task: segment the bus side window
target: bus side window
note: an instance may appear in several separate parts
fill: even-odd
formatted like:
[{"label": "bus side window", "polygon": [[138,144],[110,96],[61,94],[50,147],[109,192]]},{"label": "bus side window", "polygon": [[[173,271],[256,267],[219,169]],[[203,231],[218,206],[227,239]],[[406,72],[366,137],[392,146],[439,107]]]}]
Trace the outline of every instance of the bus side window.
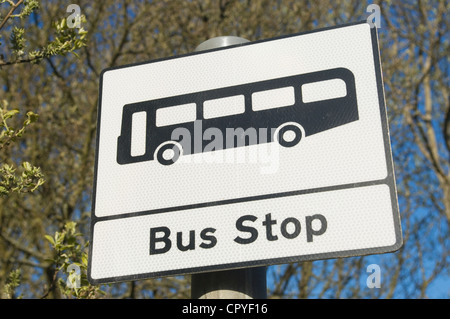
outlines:
[{"label": "bus side window", "polygon": [[268,90],[256,92],[252,94],[252,109],[255,111],[259,111],[276,108],[291,106],[295,104],[295,98],[294,87],[290,86],[291,87],[286,87]]},{"label": "bus side window", "polygon": [[235,95],[237,96],[232,96],[215,99],[205,101],[203,104],[203,117],[206,119],[221,117],[238,114],[241,114],[245,112],[245,99],[244,95]]},{"label": "bus side window", "polygon": [[155,121],[157,127],[173,125],[190,122],[194,122],[196,119],[196,103],[189,103],[185,104],[167,107],[157,109],[156,112],[156,123]]},{"label": "bus side window", "polygon": [[132,142],[130,150],[130,155],[134,157],[144,155],[146,151],[146,141],[147,119],[147,112],[143,111],[139,111],[141,112],[136,112],[132,114],[131,129],[131,140]]},{"label": "bus side window", "polygon": [[301,86],[302,94],[302,99],[303,103],[308,103],[338,98],[345,97],[347,94],[347,90],[345,81],[339,78],[335,78],[335,79],[306,83]]}]

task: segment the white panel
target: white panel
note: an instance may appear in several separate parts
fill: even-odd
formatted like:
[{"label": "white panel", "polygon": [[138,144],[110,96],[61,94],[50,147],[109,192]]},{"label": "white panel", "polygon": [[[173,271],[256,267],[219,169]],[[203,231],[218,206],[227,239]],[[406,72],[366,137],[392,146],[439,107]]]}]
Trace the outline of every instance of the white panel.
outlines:
[{"label": "white panel", "polygon": [[132,141],[130,154],[133,156],[137,156],[144,155],[146,151],[146,140],[147,118],[147,112],[137,112],[132,115],[132,126],[131,139]]},{"label": "white panel", "polygon": [[268,109],[281,107],[290,106],[295,104],[295,93],[293,87],[286,87],[282,88],[256,92],[252,94],[252,109],[255,111],[259,111]]},{"label": "white panel", "polygon": [[316,82],[303,84],[301,87],[302,93],[302,99],[304,103],[306,103],[337,98],[341,97],[345,97],[347,95],[347,91],[345,82],[341,79],[332,79],[323,81]]},{"label": "white panel", "polygon": [[196,103],[188,103],[182,105],[172,106],[158,109],[156,112],[156,126],[158,127],[178,124],[181,123],[191,122],[195,121],[196,117]]},{"label": "white panel", "polygon": [[[103,76],[101,126],[96,187],[95,215],[99,217],[185,205],[289,191],[323,187],[383,179],[387,176],[386,160],[378,96],[369,26],[364,24],[332,30],[223,50],[176,59],[108,71]],[[336,67],[348,68],[355,76],[359,120],[306,138],[296,147],[275,149],[275,143],[255,145],[245,149],[249,152],[255,152],[259,161],[236,164],[228,161],[239,149],[212,152],[208,155],[224,158],[223,164],[207,163],[203,158],[204,154],[182,156],[177,163],[168,167],[161,165],[155,160],[126,165],[118,165],[115,156],[122,120],[123,105],[134,102],[167,97],[300,74]],[[202,139],[201,133],[191,137]],[[192,111],[189,120],[193,119],[193,106]],[[178,116],[173,107],[173,116]]]},{"label": "white panel", "polygon": [[[223,50],[176,59],[108,71],[103,76],[101,127],[98,161],[96,202],[95,213],[97,217],[114,215],[235,198],[384,179],[387,175],[386,161],[375,72],[369,26],[364,24],[332,30]],[[355,76],[359,120],[306,138],[296,147],[270,150],[275,143],[255,145],[247,149],[267,160],[235,165],[226,161],[222,164],[208,163],[203,160],[203,154],[183,156],[172,166],[166,167],[153,160],[129,165],[118,165],[115,156],[122,120],[123,105],[134,102],[167,97],[299,74],[337,67],[348,68]],[[226,159],[233,156],[238,149],[210,152],[214,156]],[[173,107],[173,116],[181,116]],[[202,139],[201,133],[191,137]],[[189,119],[193,120],[193,106],[192,111]]]},{"label": "white panel", "polygon": [[244,95],[236,95],[238,96],[233,96],[216,99],[210,100],[205,101],[203,105],[203,111],[204,111],[203,115],[205,119],[220,117],[231,115],[245,113],[245,100]]},{"label": "white panel", "polygon": [[[207,266],[304,255],[319,253],[326,254],[331,252],[380,247],[394,245],[396,240],[394,233],[389,188],[385,184],[351,189],[247,202],[224,206],[216,206],[159,214],[98,222],[94,229],[93,255],[91,275],[94,279],[154,272],[170,271],[176,269]],[[171,249],[164,253],[150,255],[150,230],[157,227],[167,227],[170,231]],[[322,235],[313,236],[312,241],[307,241],[306,217],[321,214],[326,220],[326,229]],[[233,240],[237,237],[248,238],[250,233],[237,230],[236,221],[244,215],[251,215],[257,218],[254,222],[248,220],[242,225],[255,228],[259,235],[252,243],[240,244]],[[301,229],[297,237],[289,239],[281,234],[281,223],[288,218],[294,218],[299,221]],[[180,252],[177,247],[177,232],[182,232],[185,246],[191,230],[195,231],[195,249]],[[200,243],[211,243],[201,238],[201,231],[207,228],[215,229],[214,233],[209,233],[218,240],[215,246],[208,248],[201,248]],[[271,232],[277,239],[271,241],[267,240],[266,228],[263,224],[267,214],[277,223],[272,225]],[[316,232],[322,227],[318,219],[311,225]],[[165,246],[163,242],[159,242],[154,245],[158,250]],[[288,233],[293,230],[286,227]],[[158,238],[164,234],[158,232]]]}]

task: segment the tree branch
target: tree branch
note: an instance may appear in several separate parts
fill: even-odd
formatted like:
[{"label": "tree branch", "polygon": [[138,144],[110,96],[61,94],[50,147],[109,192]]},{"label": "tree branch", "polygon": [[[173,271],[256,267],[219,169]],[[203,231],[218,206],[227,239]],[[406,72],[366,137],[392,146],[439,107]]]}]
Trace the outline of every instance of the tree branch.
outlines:
[{"label": "tree branch", "polygon": [[13,61],[1,61],[0,59],[0,68],[3,66],[16,65],[14,64],[29,63],[34,62],[42,59],[42,57],[32,57],[34,58],[21,59]]},{"label": "tree branch", "polygon": [[12,5],[11,9],[10,10],[3,20],[0,24],[0,30],[2,29],[13,13],[20,5],[25,0],[19,0],[16,4]]},{"label": "tree branch", "polygon": [[22,245],[16,240],[12,238],[1,232],[0,233],[0,237],[2,238],[11,245],[15,248],[24,252],[25,253],[30,255],[38,259],[39,260],[45,260],[46,256],[40,253]]}]

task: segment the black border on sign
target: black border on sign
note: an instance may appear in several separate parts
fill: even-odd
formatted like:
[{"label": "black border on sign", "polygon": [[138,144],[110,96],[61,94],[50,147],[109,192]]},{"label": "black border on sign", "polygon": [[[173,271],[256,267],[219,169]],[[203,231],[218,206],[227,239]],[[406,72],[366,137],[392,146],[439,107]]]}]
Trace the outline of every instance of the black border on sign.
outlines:
[{"label": "black border on sign", "polygon": [[[364,21],[360,21],[336,26],[334,26],[261,40],[180,55],[104,69],[101,73],[99,83],[99,92],[96,145],[91,217],[89,254],[87,275],[89,282],[95,285],[99,284],[128,281],[160,277],[215,271],[288,263],[366,255],[394,252],[400,248],[403,243],[397,195],[393,161],[392,157],[386,108],[378,41],[377,31],[376,27],[371,27],[372,45],[380,111],[388,176],[384,179],[380,180],[299,191],[273,194],[221,201],[157,210],[140,212],[104,217],[95,217],[95,210],[99,143],[100,131],[103,77],[106,72],[113,70],[170,60],[200,54],[206,54],[213,51],[228,50],[236,47],[245,46],[318,32],[368,23]],[[288,257],[265,259],[261,260],[188,268],[182,268],[175,270],[146,273],[97,279],[91,278],[91,273],[94,227],[97,222],[107,220],[179,210],[209,206],[215,206],[276,197],[284,197],[309,193],[315,193],[327,191],[375,185],[386,184],[390,190],[396,241],[394,245],[390,246],[315,254]]]}]

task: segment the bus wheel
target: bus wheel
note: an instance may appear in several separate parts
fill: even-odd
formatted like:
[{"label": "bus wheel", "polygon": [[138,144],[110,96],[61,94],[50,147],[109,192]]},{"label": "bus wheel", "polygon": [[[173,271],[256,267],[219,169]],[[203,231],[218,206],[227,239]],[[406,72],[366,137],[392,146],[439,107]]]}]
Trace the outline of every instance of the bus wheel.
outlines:
[{"label": "bus wheel", "polygon": [[178,143],[169,142],[165,144],[164,144],[158,148],[156,156],[158,161],[158,162],[163,165],[170,165],[175,163],[179,158],[181,154],[181,149]]},{"label": "bus wheel", "polygon": [[287,124],[281,127],[278,131],[276,135],[277,140],[280,145],[284,147],[292,147],[298,144],[302,138],[303,134],[302,130],[298,124],[295,124],[291,123],[293,124]]}]

